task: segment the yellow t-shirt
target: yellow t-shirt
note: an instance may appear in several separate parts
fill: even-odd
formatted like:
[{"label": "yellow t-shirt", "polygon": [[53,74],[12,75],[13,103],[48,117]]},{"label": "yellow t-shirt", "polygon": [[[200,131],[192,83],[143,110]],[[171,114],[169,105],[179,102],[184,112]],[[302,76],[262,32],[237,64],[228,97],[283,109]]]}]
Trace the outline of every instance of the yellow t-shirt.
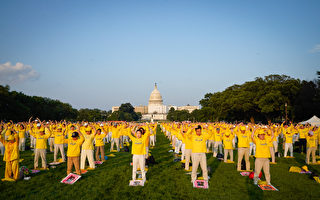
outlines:
[{"label": "yellow t-shirt", "polygon": [[128,134],[128,135],[132,141],[132,151],[131,151],[133,155],[145,155],[147,153],[146,150],[145,142],[149,136],[149,133],[146,133],[140,138],[133,137],[131,134]]},{"label": "yellow t-shirt", "polygon": [[67,156],[70,157],[76,157],[80,156],[80,148],[82,144],[84,141],[84,139],[82,135],[80,135],[80,138],[76,140],[73,140],[73,138],[69,139],[65,139],[65,143],[68,143]]},{"label": "yellow t-shirt", "polygon": [[209,139],[210,135],[202,133],[200,136],[196,135],[195,130],[194,132],[191,136],[192,146],[192,153],[205,153],[207,150],[206,145],[206,141]]},{"label": "yellow t-shirt", "polygon": [[286,132],[284,133],[285,139],[285,143],[293,143],[293,135],[295,135],[291,132]]},{"label": "yellow t-shirt", "polygon": [[232,135],[229,135],[229,137],[225,136],[227,135],[223,135],[223,143],[224,149],[233,149],[233,141],[232,143],[233,139]]},{"label": "yellow t-shirt", "polygon": [[241,133],[240,130],[237,134],[238,140],[238,148],[246,148],[250,147],[250,142],[251,134],[250,132],[246,130],[245,133]]},{"label": "yellow t-shirt", "polygon": [[63,144],[64,142],[65,136],[61,130],[61,132],[57,131],[54,131],[53,133],[54,139],[54,143],[57,144]]},{"label": "yellow t-shirt", "polygon": [[267,140],[262,140],[258,138],[255,138],[256,146],[256,152],[255,157],[258,158],[269,158],[271,157],[270,152],[270,150],[267,143]]},{"label": "yellow t-shirt", "polygon": [[103,138],[105,137],[105,134],[100,133],[102,134],[98,135],[100,134],[96,134],[95,139],[95,146],[104,146]]},{"label": "yellow t-shirt", "polygon": [[308,148],[316,147],[317,146],[316,142],[317,138],[316,135],[312,136],[306,135],[307,145]]}]

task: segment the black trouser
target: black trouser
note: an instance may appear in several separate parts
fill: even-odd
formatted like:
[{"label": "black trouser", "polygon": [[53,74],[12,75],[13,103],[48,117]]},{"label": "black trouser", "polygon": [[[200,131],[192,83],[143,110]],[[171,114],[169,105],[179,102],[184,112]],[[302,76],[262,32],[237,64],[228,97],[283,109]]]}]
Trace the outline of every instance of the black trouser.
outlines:
[{"label": "black trouser", "polygon": [[306,139],[299,139],[299,152],[301,153],[303,153],[301,152],[306,153]]}]

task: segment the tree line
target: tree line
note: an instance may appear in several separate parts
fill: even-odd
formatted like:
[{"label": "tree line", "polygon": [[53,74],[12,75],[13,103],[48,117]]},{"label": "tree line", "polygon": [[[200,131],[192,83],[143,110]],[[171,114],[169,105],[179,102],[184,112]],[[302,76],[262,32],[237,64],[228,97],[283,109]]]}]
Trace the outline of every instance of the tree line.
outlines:
[{"label": "tree line", "polygon": [[130,103],[122,104],[119,111],[111,114],[111,110],[107,111],[98,109],[89,109],[87,108],[78,110],[72,107],[70,104],[44,97],[33,96],[29,96],[22,93],[23,92],[10,91],[10,87],[8,85],[4,86],[0,85],[0,120],[7,121],[11,120],[16,121],[27,121],[30,116],[37,117],[43,120],[55,120],[60,121],[62,120],[79,121],[136,121],[141,119],[141,114],[134,112],[134,108]]},{"label": "tree line", "polygon": [[310,81],[295,79],[285,75],[270,75],[263,78],[259,77],[252,81],[246,82],[240,85],[234,85],[227,88],[221,92],[209,93],[205,94],[204,98],[200,100],[201,109],[189,113],[186,111],[177,111],[173,109],[168,112],[168,119],[172,121],[184,121],[186,120],[204,122],[209,121],[225,121],[232,122],[236,121],[259,122],[267,123],[268,121],[279,122],[288,119],[288,121],[299,122],[308,119],[314,115],[320,116],[320,72],[318,71],[316,80]]}]

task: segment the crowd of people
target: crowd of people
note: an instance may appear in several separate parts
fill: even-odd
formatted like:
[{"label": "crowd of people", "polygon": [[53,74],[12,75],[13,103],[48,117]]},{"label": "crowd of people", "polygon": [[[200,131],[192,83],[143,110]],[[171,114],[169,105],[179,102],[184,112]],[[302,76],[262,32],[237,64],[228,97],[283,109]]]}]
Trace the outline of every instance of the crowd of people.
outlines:
[{"label": "crowd of people", "polygon": [[[212,152],[212,156],[230,163],[234,163],[234,150],[237,150],[237,170],[251,171],[249,156],[255,156],[254,173],[254,183],[257,184],[261,170],[264,171],[267,184],[271,184],[269,165],[276,164],[276,158],[281,156],[279,152],[280,140],[284,151],[283,157],[293,157],[293,149],[296,144],[300,152],[306,155],[306,164],[310,164],[310,154],[312,158],[311,163],[316,164],[316,152],[320,135],[320,128],[309,125],[277,124],[261,125],[263,124],[239,123],[235,124],[220,122],[214,123],[168,122],[158,123],[98,122],[90,122],[44,121],[30,118],[28,122],[0,122],[0,148],[3,159],[6,163],[5,174],[5,179],[17,180],[19,176],[19,152],[31,148],[34,152],[34,169],[46,170],[48,168],[47,155],[48,150],[54,154],[53,163],[58,162],[58,154],[60,154],[63,162],[67,162],[67,175],[75,168],[76,174],[80,174],[86,169],[95,169],[95,161],[105,162],[105,143],[111,143],[110,152],[119,152],[124,145],[132,142],[131,148],[132,158],[132,180],[136,180],[137,168],[141,170],[142,180],[146,182],[145,162],[149,155],[149,146],[155,146],[156,140],[156,130],[159,124],[162,131],[170,141],[176,155],[181,153],[181,159],[185,164],[185,170],[189,171],[190,162],[192,162],[191,183],[197,179],[197,171],[200,164],[202,171],[203,179],[208,182],[207,158],[206,154]],[[242,159],[245,164],[245,169],[242,169]],[[38,163],[41,158],[41,167],[40,169]],[[87,160],[90,167],[85,166]],[[26,148],[26,143],[31,146]]]},{"label": "crowd of people", "polygon": [[[310,155],[312,155],[312,164],[316,164],[316,152],[320,135],[320,128],[311,125],[289,124],[274,124],[264,125],[247,123],[249,124],[240,123],[236,124],[224,123],[162,123],[161,128],[171,142],[176,154],[181,151],[181,159],[185,161],[185,170],[189,171],[189,164],[191,159],[192,163],[191,183],[195,181],[197,177],[197,170],[200,164],[204,180],[208,181],[208,176],[206,160],[206,153],[209,153],[212,147],[212,157],[223,157],[224,162],[229,162],[233,163],[233,152],[236,148],[238,152],[237,167],[237,171],[242,171],[241,166],[243,158],[245,162],[245,171],[250,171],[250,162],[249,157],[254,155],[255,159],[254,178],[254,183],[257,184],[261,170],[263,169],[267,184],[270,185],[270,164],[276,164],[276,156],[280,157],[279,148],[279,143],[282,138],[282,145],[284,149],[284,157],[289,158],[293,158],[293,146],[298,144],[299,153],[305,153],[306,157],[305,163],[310,165]],[[289,151],[290,156],[287,156]]]}]

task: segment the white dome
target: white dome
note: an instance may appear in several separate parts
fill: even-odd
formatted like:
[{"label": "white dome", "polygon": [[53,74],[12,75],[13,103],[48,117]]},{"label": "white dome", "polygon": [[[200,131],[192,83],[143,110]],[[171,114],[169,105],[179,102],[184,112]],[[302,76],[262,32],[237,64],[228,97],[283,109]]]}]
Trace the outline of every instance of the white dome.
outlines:
[{"label": "white dome", "polygon": [[155,83],[155,87],[150,96],[149,101],[149,106],[150,104],[157,105],[163,105],[163,102],[162,97],[158,89],[157,90],[157,86]]}]

